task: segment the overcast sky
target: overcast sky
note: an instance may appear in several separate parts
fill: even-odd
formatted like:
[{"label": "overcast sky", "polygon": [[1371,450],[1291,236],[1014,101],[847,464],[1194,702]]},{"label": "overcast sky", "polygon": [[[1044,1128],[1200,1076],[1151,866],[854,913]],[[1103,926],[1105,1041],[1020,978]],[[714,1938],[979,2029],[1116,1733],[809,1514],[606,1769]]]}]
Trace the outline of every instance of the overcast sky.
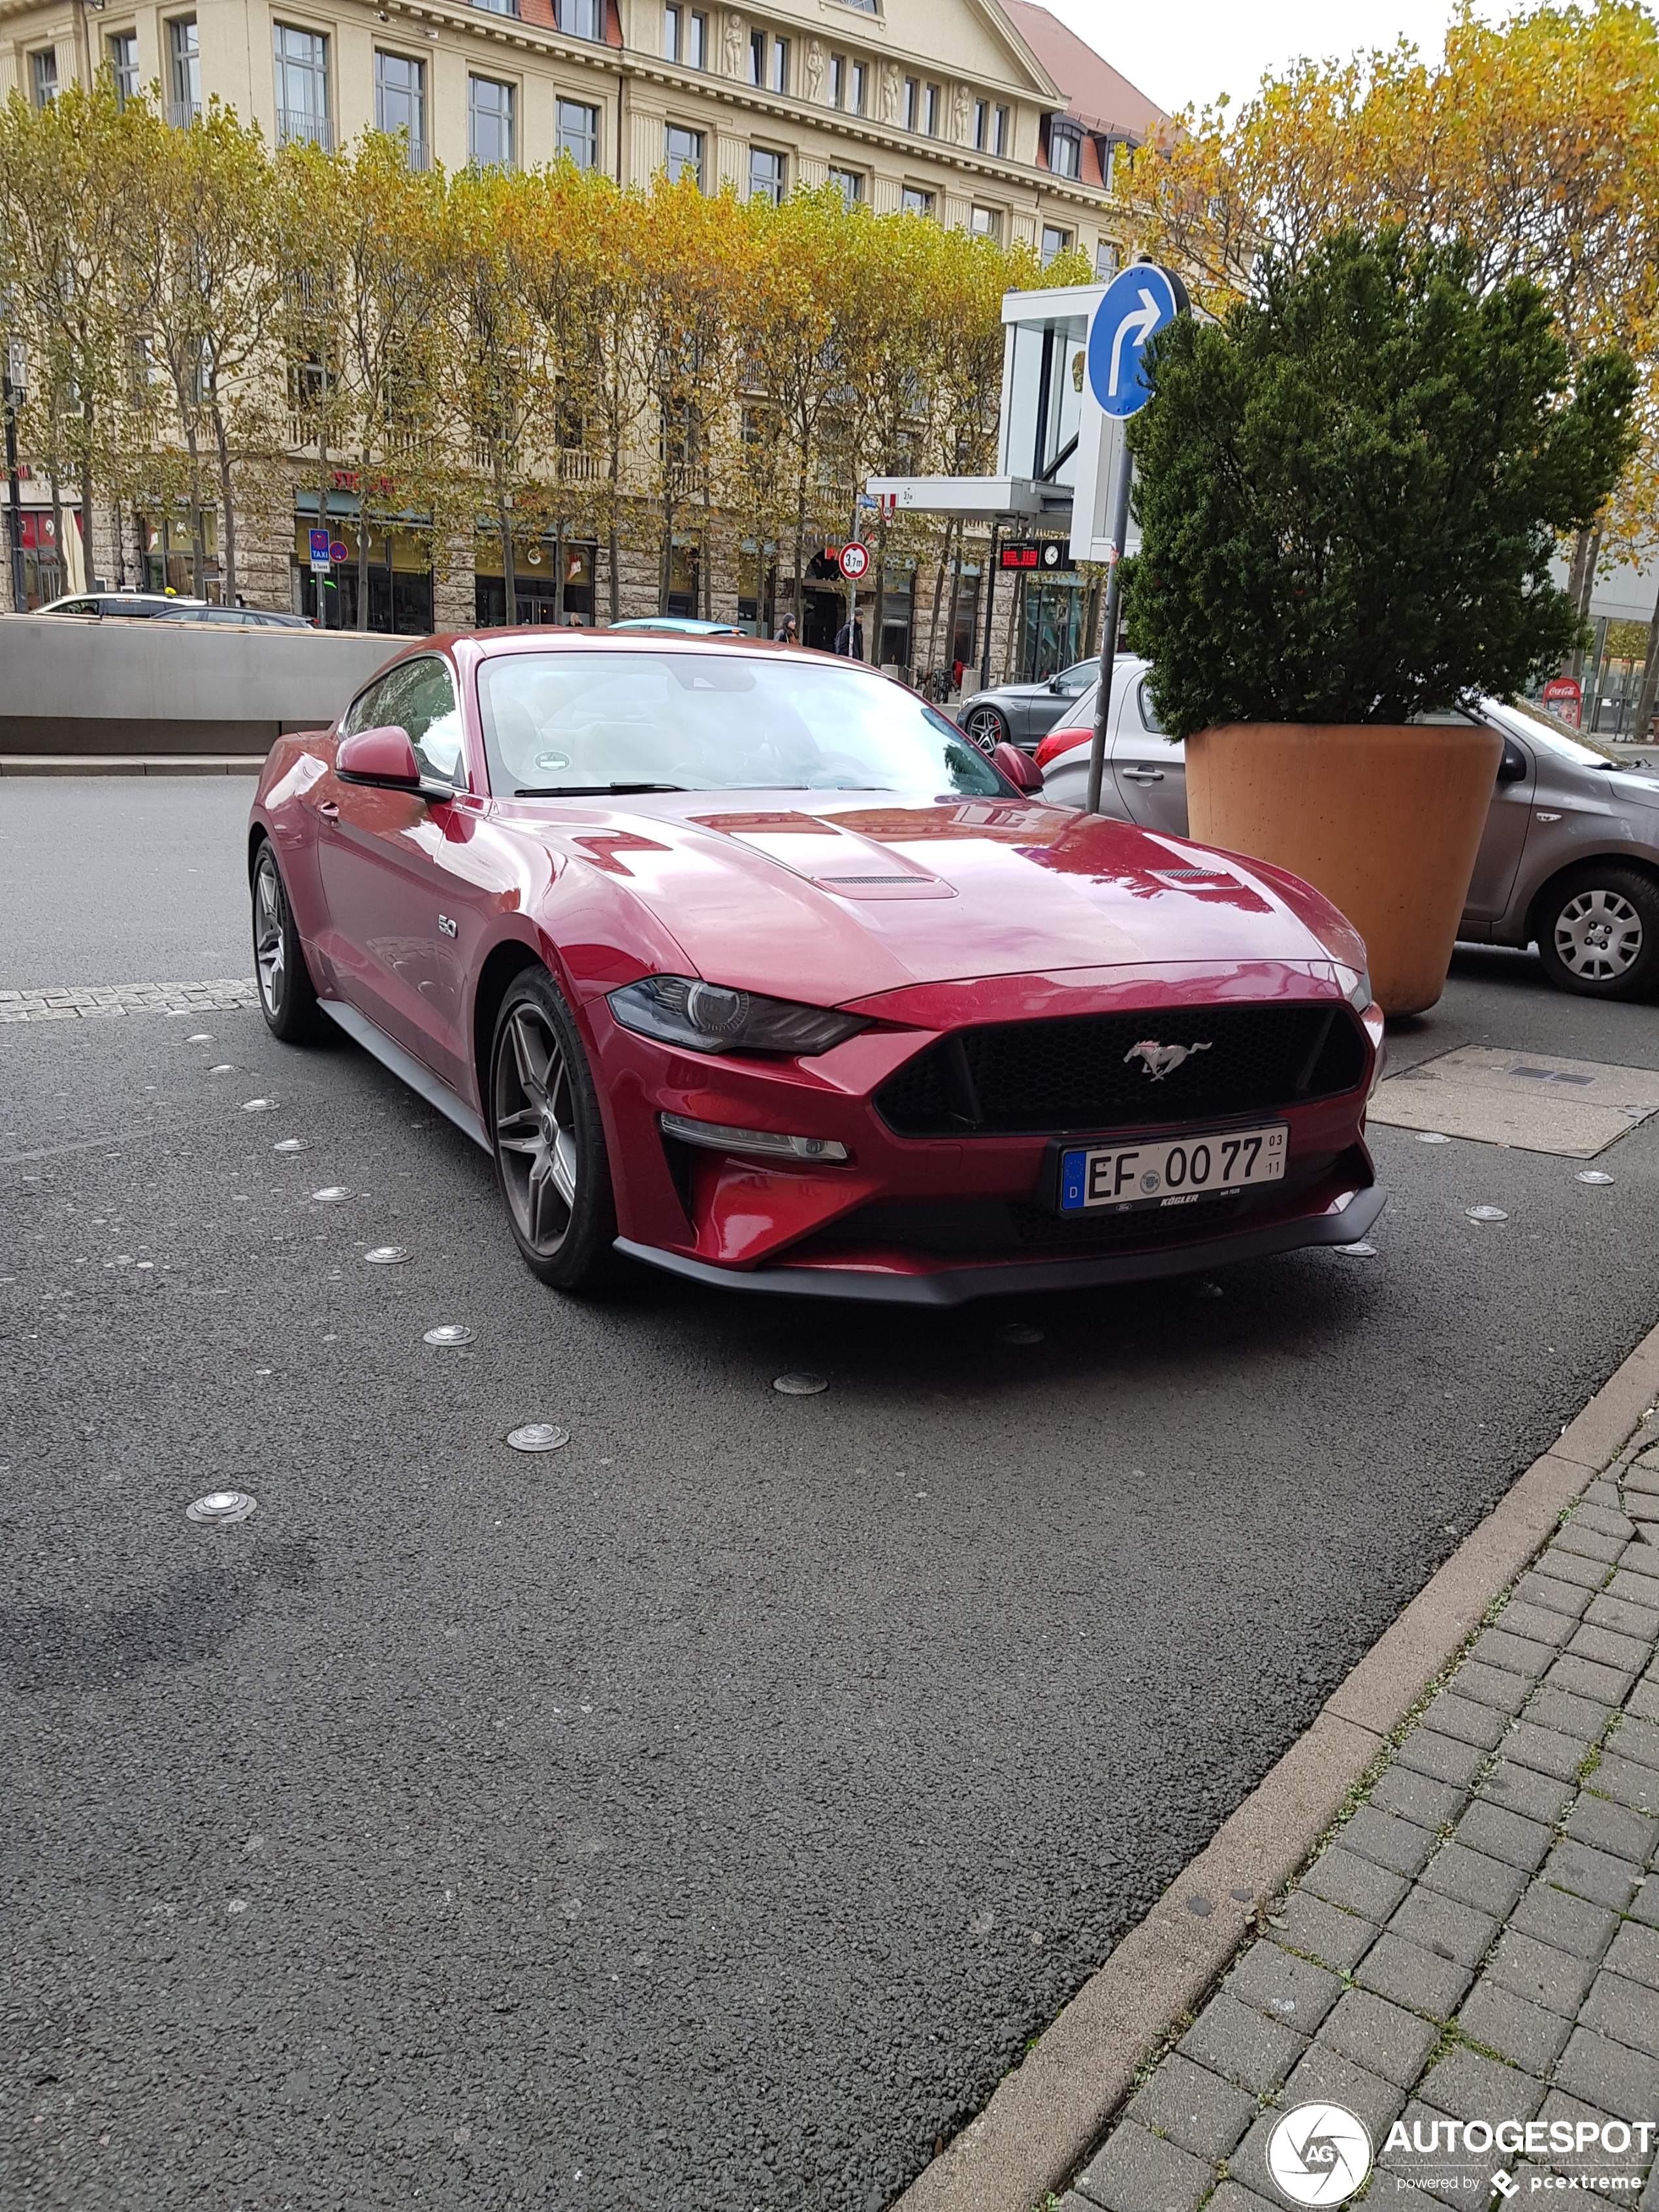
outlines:
[{"label": "overcast sky", "polygon": [[1304,53],[1323,58],[1393,43],[1403,33],[1427,56],[1437,58],[1452,9],[1451,0],[1141,0],[1139,5],[1109,4],[1109,0],[1041,0],[1158,105],[1169,111],[1213,100],[1224,90],[1237,105],[1253,90],[1265,70],[1279,70]]}]

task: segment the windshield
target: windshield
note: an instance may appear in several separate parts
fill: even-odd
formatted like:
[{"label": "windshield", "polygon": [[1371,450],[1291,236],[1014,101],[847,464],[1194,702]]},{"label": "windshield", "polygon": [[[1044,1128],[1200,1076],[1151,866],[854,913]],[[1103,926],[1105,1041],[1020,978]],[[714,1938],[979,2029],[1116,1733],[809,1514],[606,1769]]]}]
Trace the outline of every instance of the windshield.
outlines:
[{"label": "windshield", "polygon": [[1546,747],[1558,757],[1576,764],[1595,768],[1627,765],[1616,754],[1599,744],[1574,735],[1564,724],[1524,701],[1506,702],[1486,702],[1480,710],[1484,718]]},{"label": "windshield", "polygon": [[478,668],[478,696],[493,790],[497,793],[598,794],[615,789],[883,789],[939,795],[1006,796],[1009,788],[995,769],[950,721],[890,680],[827,659],[820,664],[726,651],[582,650],[489,656]]}]

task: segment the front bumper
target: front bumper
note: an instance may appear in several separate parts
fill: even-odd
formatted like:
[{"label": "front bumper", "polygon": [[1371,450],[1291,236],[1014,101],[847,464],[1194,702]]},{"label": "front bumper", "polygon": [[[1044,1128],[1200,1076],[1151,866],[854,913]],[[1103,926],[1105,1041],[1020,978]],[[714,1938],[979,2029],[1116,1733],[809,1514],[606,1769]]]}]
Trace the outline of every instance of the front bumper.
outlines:
[{"label": "front bumper", "polygon": [[1105,1255],[941,1267],[918,1273],[868,1267],[777,1266],[748,1269],[727,1268],[618,1237],[615,1249],[630,1258],[702,1285],[766,1293],[945,1307],[995,1295],[1059,1291],[1192,1273],[1301,1249],[1342,1244],[1362,1239],[1380,1215],[1387,1194],[1374,1185],[1341,1195],[1340,1204],[1322,1212],[1214,1236]]}]

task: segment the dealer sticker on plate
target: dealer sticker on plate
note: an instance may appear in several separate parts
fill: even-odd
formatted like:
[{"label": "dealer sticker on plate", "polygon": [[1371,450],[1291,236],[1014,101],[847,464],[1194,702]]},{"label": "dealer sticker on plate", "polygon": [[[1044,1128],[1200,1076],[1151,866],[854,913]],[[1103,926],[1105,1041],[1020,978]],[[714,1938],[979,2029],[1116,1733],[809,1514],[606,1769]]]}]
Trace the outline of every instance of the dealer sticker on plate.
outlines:
[{"label": "dealer sticker on plate", "polygon": [[1283,1179],[1288,1133],[1285,1125],[1275,1124],[1255,1128],[1152,1139],[1134,1144],[1078,1147],[1060,1154],[1060,1209],[1064,1212],[1103,1208],[1123,1211],[1133,1207],[1172,1206]]}]

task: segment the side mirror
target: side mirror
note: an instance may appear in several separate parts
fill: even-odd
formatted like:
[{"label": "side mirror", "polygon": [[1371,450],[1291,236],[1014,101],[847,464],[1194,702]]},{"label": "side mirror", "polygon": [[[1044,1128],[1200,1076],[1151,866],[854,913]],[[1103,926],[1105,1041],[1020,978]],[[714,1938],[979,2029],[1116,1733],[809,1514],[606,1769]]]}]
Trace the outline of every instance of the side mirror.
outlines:
[{"label": "side mirror", "polygon": [[1006,741],[996,745],[990,757],[993,763],[1016,788],[1026,794],[1040,793],[1043,788],[1043,776],[1030,757],[1012,744]]},{"label": "side mirror", "polygon": [[342,740],[336,756],[336,773],[344,780],[391,788],[418,790],[422,778],[408,732],[400,726],[385,726],[362,730]]},{"label": "side mirror", "polygon": [[1524,757],[1513,741],[1506,738],[1495,781],[1500,787],[1523,781],[1528,773],[1528,765]]}]

